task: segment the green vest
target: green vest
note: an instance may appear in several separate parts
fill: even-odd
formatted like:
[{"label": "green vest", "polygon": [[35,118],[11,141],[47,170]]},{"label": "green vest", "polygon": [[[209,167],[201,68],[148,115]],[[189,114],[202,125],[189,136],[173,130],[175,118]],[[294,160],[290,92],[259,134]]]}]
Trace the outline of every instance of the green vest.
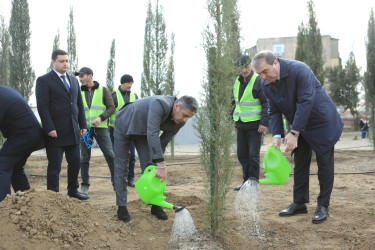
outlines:
[{"label": "green vest", "polygon": [[256,99],[253,97],[252,92],[255,81],[258,75],[254,72],[253,75],[250,80],[250,81],[246,87],[240,101],[239,98],[239,94],[240,82],[238,77],[234,83],[233,90],[233,94],[235,102],[235,109],[233,115],[233,120],[236,121],[241,120],[242,122],[246,122],[257,121],[261,119],[261,115],[262,107],[258,98]]},{"label": "green vest", "polygon": [[[118,89],[114,92],[116,92],[117,101],[118,103],[117,108],[116,108],[114,113],[110,116],[109,120],[109,124],[108,125],[113,128],[115,123],[115,113],[125,105],[124,99],[123,98],[121,93]],[[133,102],[137,99],[135,99],[135,94],[132,92],[130,92],[129,101],[129,102]]]},{"label": "green vest", "polygon": [[[81,91],[82,95],[82,99],[84,107],[85,115],[86,119],[86,123],[92,125],[93,120],[100,116],[102,114],[106,111],[106,107],[103,103],[103,87],[99,85],[99,88],[94,91],[92,102],[90,108],[88,108],[88,106],[85,95],[85,91]],[[97,128],[108,128],[107,121],[102,121]]]}]

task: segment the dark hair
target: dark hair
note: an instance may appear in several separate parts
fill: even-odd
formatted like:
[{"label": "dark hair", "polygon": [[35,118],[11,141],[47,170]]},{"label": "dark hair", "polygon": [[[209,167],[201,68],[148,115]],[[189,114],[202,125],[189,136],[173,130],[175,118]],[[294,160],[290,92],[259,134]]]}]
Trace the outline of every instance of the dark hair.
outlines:
[{"label": "dark hair", "polygon": [[68,55],[68,54],[67,52],[63,50],[57,49],[58,50],[54,50],[52,53],[52,58],[51,56],[52,60],[56,61],[55,60],[57,59],[58,55]]},{"label": "dark hair", "polygon": [[253,57],[251,65],[251,67],[254,69],[258,67],[264,60],[269,64],[272,65],[276,57],[270,50],[264,50],[259,52]]},{"label": "dark hair", "polygon": [[235,65],[239,67],[244,67],[250,64],[251,61],[249,56],[247,55],[243,55],[239,57],[236,62]]},{"label": "dark hair", "polygon": [[176,102],[180,103],[181,105],[181,109],[188,109],[192,111],[194,113],[196,113],[198,105],[198,104],[195,98],[190,96],[185,95],[177,99]]}]

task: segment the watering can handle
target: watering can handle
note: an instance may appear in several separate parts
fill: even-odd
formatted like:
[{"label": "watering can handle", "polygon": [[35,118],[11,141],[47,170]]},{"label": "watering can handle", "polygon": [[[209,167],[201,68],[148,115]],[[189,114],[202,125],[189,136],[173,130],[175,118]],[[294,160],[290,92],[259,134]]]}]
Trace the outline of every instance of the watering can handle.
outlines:
[{"label": "watering can handle", "polygon": [[149,165],[144,171],[144,173],[148,172],[150,170],[155,171],[156,167],[155,165]]}]

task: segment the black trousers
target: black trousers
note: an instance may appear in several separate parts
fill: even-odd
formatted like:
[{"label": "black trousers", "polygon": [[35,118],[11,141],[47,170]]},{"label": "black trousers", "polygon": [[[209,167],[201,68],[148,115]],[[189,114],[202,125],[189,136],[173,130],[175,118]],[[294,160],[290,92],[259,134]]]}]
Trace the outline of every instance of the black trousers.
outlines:
[{"label": "black trousers", "polygon": [[[303,138],[302,136],[299,136],[298,141],[298,146],[294,152],[294,159],[295,163],[294,170],[294,176],[293,199],[295,203],[301,204],[305,203],[309,203],[309,180],[310,168],[312,153],[312,149]],[[330,198],[333,187],[334,179],[334,146],[329,151],[322,155],[316,155],[317,162],[318,168],[318,178],[320,187],[320,191],[319,195],[317,199],[317,206],[323,206],[328,207],[330,203]]]},{"label": "black trousers", "polygon": [[76,145],[60,147],[47,147],[46,149],[48,161],[47,176],[47,190],[51,190],[59,193],[59,177],[61,170],[61,164],[64,151],[65,155],[68,165],[67,171],[68,183],[68,193],[76,193],[79,186],[78,180],[78,176],[80,168],[80,157],[79,144]]},{"label": "black trousers", "polygon": [[255,130],[251,130],[245,131],[237,130],[237,153],[238,159],[241,164],[243,172],[243,180],[245,181],[251,178],[259,179],[260,158],[261,138],[262,134]]},{"label": "black trousers", "polygon": [[26,175],[24,171],[24,166],[28,158],[33,151],[42,148],[42,144],[44,144],[44,140],[42,131],[39,127],[34,130],[32,126],[29,130],[10,136],[4,143],[0,151],[0,202],[6,197],[6,195],[11,193],[10,187],[12,186],[15,192],[20,190],[23,191],[30,189],[30,186]]},{"label": "black trousers", "polygon": [[[22,191],[29,190],[30,186],[26,175],[24,172],[24,166],[26,162],[32,151],[22,153],[18,156],[10,157],[4,155],[0,155],[0,202],[6,197],[6,195],[11,193],[10,186],[12,185],[14,192],[18,191]],[[5,145],[4,144],[3,149]]]}]

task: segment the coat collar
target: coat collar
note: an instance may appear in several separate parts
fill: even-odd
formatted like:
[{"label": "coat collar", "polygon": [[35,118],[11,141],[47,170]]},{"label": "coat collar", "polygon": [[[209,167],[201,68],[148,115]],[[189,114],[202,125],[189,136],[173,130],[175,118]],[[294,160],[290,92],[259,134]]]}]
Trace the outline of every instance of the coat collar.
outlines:
[{"label": "coat collar", "polygon": [[[98,88],[99,88],[99,83],[97,81],[93,81],[94,83],[94,87],[93,85],[92,90],[94,90]],[[81,90],[84,91],[88,91],[87,85],[81,85]]]},{"label": "coat collar", "polygon": [[[53,69],[52,69],[50,73],[52,79],[56,81],[58,84],[60,86],[68,93],[64,84],[61,79]],[[69,76],[70,75],[66,73],[66,74],[67,79],[70,83],[72,89],[72,82]]]},{"label": "coat collar", "polygon": [[280,80],[281,80],[289,76],[288,63],[286,60],[278,58],[278,59],[280,66],[280,70],[279,74],[280,76]]}]

